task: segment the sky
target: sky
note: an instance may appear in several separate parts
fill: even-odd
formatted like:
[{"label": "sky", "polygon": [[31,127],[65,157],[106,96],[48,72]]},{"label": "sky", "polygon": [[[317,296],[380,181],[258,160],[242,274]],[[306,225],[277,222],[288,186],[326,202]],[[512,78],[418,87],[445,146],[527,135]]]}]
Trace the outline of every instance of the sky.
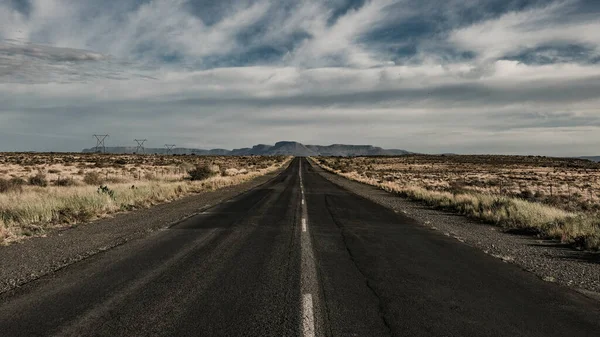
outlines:
[{"label": "sky", "polygon": [[79,151],[96,145],[93,134],[110,134],[106,146],[135,146],[134,139],[148,138],[147,147],[161,147],[165,144],[197,148],[238,148],[290,139],[307,144],[366,144],[425,153],[491,153],[563,156],[600,155],[600,0],[289,0],[0,0],[0,151]]}]

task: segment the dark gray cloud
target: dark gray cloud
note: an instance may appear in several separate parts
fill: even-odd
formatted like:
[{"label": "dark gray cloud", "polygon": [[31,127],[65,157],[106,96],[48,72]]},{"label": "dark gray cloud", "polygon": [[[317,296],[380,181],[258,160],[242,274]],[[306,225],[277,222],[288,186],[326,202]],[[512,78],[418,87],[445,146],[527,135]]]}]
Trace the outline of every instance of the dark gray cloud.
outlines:
[{"label": "dark gray cloud", "polygon": [[95,61],[99,61],[107,59],[108,57],[104,55],[84,50],[67,48],[60,48],[49,46],[29,44],[6,43],[0,44],[0,54],[8,58],[17,56],[22,57],[29,57],[38,59],[49,62],[72,62]]}]

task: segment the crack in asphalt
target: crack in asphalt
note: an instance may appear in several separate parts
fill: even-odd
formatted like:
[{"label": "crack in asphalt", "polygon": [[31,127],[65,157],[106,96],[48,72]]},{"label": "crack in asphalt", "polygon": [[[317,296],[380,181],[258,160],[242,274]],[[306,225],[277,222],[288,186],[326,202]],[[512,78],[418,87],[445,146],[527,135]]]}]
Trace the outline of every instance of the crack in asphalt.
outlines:
[{"label": "crack in asphalt", "polygon": [[343,243],[349,256],[351,261],[355,267],[361,275],[365,281],[366,286],[377,299],[378,305],[378,311],[381,318],[391,337],[396,335],[393,332],[390,324],[386,318],[386,311],[381,298],[371,283],[371,281],[361,268],[359,267],[354,255],[348,245],[346,231],[343,225],[340,224],[335,218],[331,209],[331,205],[329,199],[331,195],[325,195],[325,200],[326,208],[332,220],[336,226],[340,231]]}]

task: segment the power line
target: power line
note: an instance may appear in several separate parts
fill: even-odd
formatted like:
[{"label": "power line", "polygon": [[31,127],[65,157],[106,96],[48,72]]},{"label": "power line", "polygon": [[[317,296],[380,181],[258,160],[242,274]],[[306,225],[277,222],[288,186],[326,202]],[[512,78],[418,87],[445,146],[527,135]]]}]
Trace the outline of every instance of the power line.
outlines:
[{"label": "power line", "polygon": [[173,144],[165,144],[165,146],[167,150],[167,155],[169,154],[173,154],[173,148],[177,145]]},{"label": "power line", "polygon": [[134,141],[136,141],[138,145],[137,144],[136,153],[138,154],[142,153],[143,155],[145,152],[144,143],[148,140],[146,139],[134,139]]},{"label": "power line", "polygon": [[109,137],[109,134],[101,135],[94,134],[93,136],[96,138],[97,142],[95,149],[95,152],[98,153],[105,153],[106,151],[105,146],[105,142],[104,144],[105,139]]}]

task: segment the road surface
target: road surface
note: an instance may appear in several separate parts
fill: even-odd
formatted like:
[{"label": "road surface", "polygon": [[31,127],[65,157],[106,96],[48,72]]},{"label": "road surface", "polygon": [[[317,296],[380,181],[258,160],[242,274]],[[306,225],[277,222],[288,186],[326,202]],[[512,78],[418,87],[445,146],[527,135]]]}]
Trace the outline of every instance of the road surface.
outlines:
[{"label": "road surface", "polygon": [[600,336],[600,312],[598,302],[565,288],[543,281],[531,274],[423,226],[408,218],[348,192],[325,179],[304,159],[296,158],[284,172],[268,183],[170,228],[96,255],[0,296],[0,336],[422,336]]}]

